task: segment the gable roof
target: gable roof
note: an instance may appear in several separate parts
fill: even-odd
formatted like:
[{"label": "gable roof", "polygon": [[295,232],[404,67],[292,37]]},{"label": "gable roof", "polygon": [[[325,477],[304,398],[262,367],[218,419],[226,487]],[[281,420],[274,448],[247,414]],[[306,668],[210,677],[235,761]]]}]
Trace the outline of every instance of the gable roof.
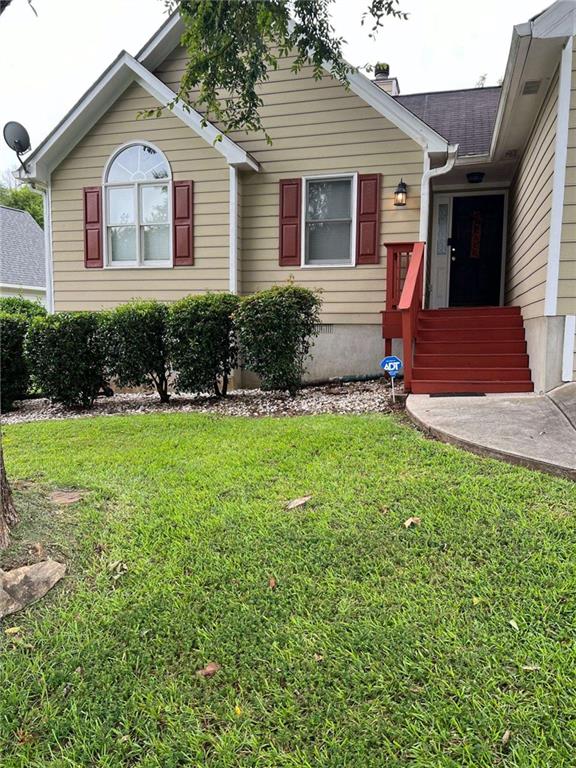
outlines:
[{"label": "gable roof", "polygon": [[481,155],[489,153],[501,92],[501,86],[466,89],[414,94],[398,95],[395,99],[442,135],[446,137],[450,143],[459,144],[459,156]]},{"label": "gable roof", "polygon": [[[128,53],[123,51],[119,55],[49,135],[25,160],[28,172],[20,171],[18,175],[23,179],[47,183],[50,173],[82,138],[131,83],[137,83],[165,107],[175,99],[176,94]],[[244,169],[259,170],[259,165],[242,147],[222,134],[215,126],[205,120],[198,111],[177,103],[170,107],[171,112],[222,155],[230,165]]]},{"label": "gable roof", "polygon": [[25,286],[44,288],[46,283],[44,244],[44,234],[42,229],[28,212],[0,205],[0,285]]},{"label": "gable roof", "polygon": [[[447,152],[448,144],[447,138],[425,122],[380,88],[358,70],[349,74],[348,79],[350,89],[380,114],[389,120],[426,150],[432,152]],[[139,52],[136,57],[148,70],[155,70],[180,42],[185,26],[176,10],[167,20]],[[331,69],[329,64],[325,62],[324,67],[329,74]]]}]

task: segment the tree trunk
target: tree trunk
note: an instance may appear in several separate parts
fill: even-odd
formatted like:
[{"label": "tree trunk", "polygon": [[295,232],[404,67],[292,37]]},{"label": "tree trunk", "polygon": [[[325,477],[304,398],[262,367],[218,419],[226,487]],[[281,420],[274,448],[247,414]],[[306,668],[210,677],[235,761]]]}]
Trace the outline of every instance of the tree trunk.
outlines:
[{"label": "tree trunk", "polygon": [[5,470],[1,437],[0,438],[0,549],[6,548],[9,543],[9,527],[15,525],[18,519],[14,505],[10,486],[8,482]]}]

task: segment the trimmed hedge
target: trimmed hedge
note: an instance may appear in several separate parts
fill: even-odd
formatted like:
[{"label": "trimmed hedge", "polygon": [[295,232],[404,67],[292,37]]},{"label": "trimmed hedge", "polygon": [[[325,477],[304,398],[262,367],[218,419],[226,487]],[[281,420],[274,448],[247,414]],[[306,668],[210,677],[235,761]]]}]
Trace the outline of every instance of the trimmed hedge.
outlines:
[{"label": "trimmed hedge", "polygon": [[172,344],[172,364],[177,373],[175,385],[178,391],[200,392],[215,391],[218,396],[226,396],[229,376],[237,364],[238,347],[234,330],[234,314],[242,301],[235,295],[222,293],[187,297],[173,304],[170,311],[170,325]]},{"label": "trimmed hedge", "polygon": [[65,313],[35,318],[31,323],[26,339],[25,350],[33,381],[44,394],[54,401],[69,405],[91,406],[107,375],[102,328],[107,313],[83,312]]},{"label": "trimmed hedge", "polygon": [[300,387],[305,369],[304,364],[309,353],[313,337],[317,335],[321,302],[316,292],[294,285],[287,285],[263,291],[243,299],[236,318],[244,367],[256,373],[260,378],[262,388],[266,390],[286,390],[293,395]]},{"label": "trimmed hedge", "polygon": [[46,309],[37,302],[19,297],[0,297],[0,313],[5,313],[13,315],[24,316],[30,320],[36,317],[47,315]]},{"label": "trimmed hedge", "polygon": [[15,401],[24,398],[27,394],[29,379],[28,369],[24,355],[24,343],[28,327],[28,320],[24,315],[9,314],[0,310],[0,411],[5,412],[12,409]]},{"label": "trimmed hedge", "polygon": [[109,372],[121,387],[131,386],[154,385],[162,402],[169,402],[168,383],[171,367],[168,317],[169,313],[168,307],[160,301],[134,301],[120,306],[108,313],[102,324],[105,349]]}]

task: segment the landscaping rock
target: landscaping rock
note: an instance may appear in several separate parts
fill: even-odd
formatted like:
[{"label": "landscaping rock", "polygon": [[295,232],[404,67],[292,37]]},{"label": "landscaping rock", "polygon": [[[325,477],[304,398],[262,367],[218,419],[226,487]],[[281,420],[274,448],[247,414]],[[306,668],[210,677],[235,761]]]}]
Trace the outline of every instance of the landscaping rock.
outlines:
[{"label": "landscaping rock", "polygon": [[48,560],[7,571],[0,570],[0,618],[13,613],[42,598],[64,575],[66,571],[65,565],[53,560]]}]

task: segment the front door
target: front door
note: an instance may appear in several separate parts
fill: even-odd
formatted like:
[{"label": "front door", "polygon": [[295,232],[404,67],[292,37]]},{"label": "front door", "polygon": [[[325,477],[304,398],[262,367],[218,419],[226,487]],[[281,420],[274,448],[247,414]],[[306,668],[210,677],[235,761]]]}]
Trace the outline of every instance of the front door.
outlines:
[{"label": "front door", "polygon": [[500,302],[503,236],[504,206],[504,196],[500,194],[457,196],[453,197],[451,235],[449,243],[449,306],[498,306]]}]

